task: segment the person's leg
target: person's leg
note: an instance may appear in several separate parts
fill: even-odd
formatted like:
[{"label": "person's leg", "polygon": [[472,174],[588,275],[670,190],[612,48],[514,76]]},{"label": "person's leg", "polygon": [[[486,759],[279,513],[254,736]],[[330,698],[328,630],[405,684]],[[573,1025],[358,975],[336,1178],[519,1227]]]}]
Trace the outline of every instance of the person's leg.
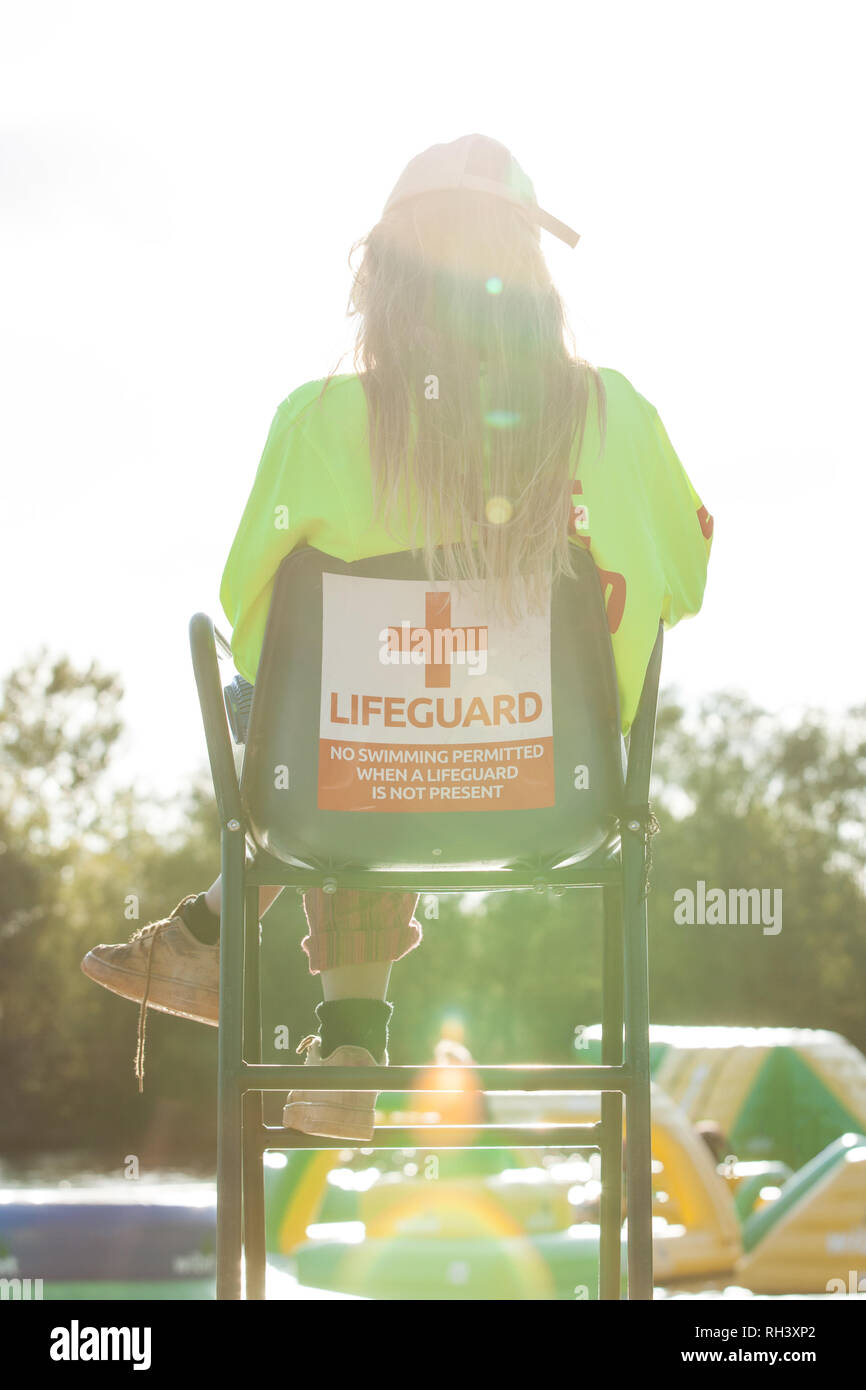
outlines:
[{"label": "person's leg", "polygon": [[352,890],[328,894],[317,888],[304,894],[304,909],[310,931],[301,944],[308,957],[310,972],[321,976],[324,1002],[317,1008],[323,1056],[342,1045],[361,1046],[376,1057],[386,1054],[388,1025],[393,1007],[386,1000],[392,963],[416,947],[421,941],[421,927],[414,917],[419,895]]},{"label": "person's leg", "polygon": [[[221,907],[221,874],[204,894],[204,899],[209,912],[217,917],[220,917]],[[261,887],[259,891],[259,916],[263,917],[278,895],[283,891],[282,887]]]},{"label": "person's leg", "polygon": [[[214,882],[208,890],[193,897],[185,903],[182,909],[182,916],[185,924],[196,940],[203,944],[213,946],[218,942],[221,907],[221,875]],[[263,917],[276,898],[282,892],[282,887],[264,887],[259,889],[259,919]]]},{"label": "person's leg", "polygon": [[[310,931],[302,943],[312,974],[321,974],[324,999],[316,1010],[320,1033],[304,1040],[297,1050],[307,1052],[306,1062],[314,1065],[367,1066],[388,1061],[387,1044],[392,1005],[385,1000],[392,963],[419,945],[423,933],[413,914],[420,895],[347,890],[329,895],[317,888],[304,894],[303,905]],[[310,1133],[364,1143],[374,1134],[376,1092],[294,1090],[288,1095],[283,1114],[284,1126]]]},{"label": "person's leg", "polygon": [[422,930],[414,915],[420,894],[364,890],[343,890],[329,894],[318,888],[307,891],[302,899],[309,930],[301,945],[308,957],[310,974],[321,974],[325,1000],[346,998],[350,986],[356,985],[359,997],[383,998],[387,988],[390,965],[421,944]]},{"label": "person's leg", "polygon": [[351,998],[385,999],[390,978],[392,960],[367,964],[338,966],[320,971],[324,1003]]}]

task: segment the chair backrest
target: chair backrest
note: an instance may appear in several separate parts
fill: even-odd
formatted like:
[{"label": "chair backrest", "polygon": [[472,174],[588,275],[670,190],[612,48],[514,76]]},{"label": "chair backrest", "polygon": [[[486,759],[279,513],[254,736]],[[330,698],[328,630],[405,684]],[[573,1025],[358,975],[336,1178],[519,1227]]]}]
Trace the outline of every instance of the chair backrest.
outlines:
[{"label": "chair backrest", "polygon": [[346,563],[305,546],[286,557],[275,582],[253,700],[241,790],[250,831],[257,844],[280,860],[322,870],[552,867],[583,860],[612,840],[623,804],[623,756],[616,677],[601,587],[590,555],[575,549],[576,578],[561,578],[549,592],[547,610],[509,623],[491,615],[483,582],[428,580],[421,556],[403,552]]}]

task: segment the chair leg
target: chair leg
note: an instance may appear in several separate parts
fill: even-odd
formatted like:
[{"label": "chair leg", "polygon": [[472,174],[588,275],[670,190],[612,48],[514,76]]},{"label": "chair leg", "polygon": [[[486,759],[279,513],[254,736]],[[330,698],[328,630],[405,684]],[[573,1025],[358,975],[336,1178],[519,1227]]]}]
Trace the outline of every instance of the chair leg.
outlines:
[{"label": "chair leg", "polygon": [[[601,1099],[601,1177],[599,1298],[605,1300],[619,1300],[621,1292],[622,1162],[622,1135],[623,1113],[621,1092],[603,1092]],[[601,1065],[620,1065],[622,1061],[623,1015],[623,938],[622,893],[618,886],[608,885],[603,888],[602,1041]]]},{"label": "chair leg", "polygon": [[218,1077],[217,1232],[217,1299],[241,1299],[243,1149],[241,1077],[243,1054],[242,986],[244,947],[244,840],[241,831],[222,828],[222,899],[220,945],[220,973]]},{"label": "chair leg", "polygon": [[626,1185],[628,1232],[628,1287],[630,1299],[651,1300],[653,1294],[651,1134],[648,997],[647,910],[643,890],[644,842],[629,831],[623,837],[624,925],[625,949],[625,1060],[632,1077],[626,1100]]},{"label": "chair leg", "polygon": [[264,1300],[266,1296],[266,1255],[263,1157],[260,1140],[260,1134],[263,1121],[263,1097],[261,1091],[246,1092],[243,1098],[243,1223],[246,1300]]},{"label": "chair leg", "polygon": [[[246,1092],[243,1098],[243,1213],[245,1288],[247,1300],[264,1300],[266,1296],[266,1267],[263,1157],[260,1140],[264,1116],[264,1104],[262,1092]],[[261,1056],[260,931],[257,887],[246,889],[245,898],[244,1020],[245,1055],[250,1062],[261,1063]]]}]

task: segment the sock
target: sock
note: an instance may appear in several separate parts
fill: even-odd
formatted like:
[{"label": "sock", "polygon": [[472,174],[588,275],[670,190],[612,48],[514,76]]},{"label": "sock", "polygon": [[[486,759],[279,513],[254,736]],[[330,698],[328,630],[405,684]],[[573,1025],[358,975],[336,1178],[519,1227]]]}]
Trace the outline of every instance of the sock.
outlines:
[{"label": "sock", "polygon": [[181,910],[181,917],[191,933],[201,944],[215,945],[219,938],[220,920],[219,916],[211,912],[206,903],[206,895],[203,891],[193,901],[186,903]]},{"label": "sock", "polygon": [[322,1056],[326,1057],[337,1047],[344,1045],[359,1046],[365,1048],[378,1060],[387,1048],[388,1026],[394,1007],[386,1001],[371,999],[347,999],[321,1003],[316,1009],[316,1015],[319,1020]]}]

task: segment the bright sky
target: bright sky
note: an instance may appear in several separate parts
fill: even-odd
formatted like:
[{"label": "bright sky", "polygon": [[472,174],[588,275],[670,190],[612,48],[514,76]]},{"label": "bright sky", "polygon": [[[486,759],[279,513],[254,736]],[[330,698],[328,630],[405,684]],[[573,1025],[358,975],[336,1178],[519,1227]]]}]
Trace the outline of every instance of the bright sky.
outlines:
[{"label": "bright sky", "polygon": [[143,791],[171,792],[205,757],[187,646],[187,619],[200,607],[218,617],[219,577],[277,405],[296,385],[325,375],[350,342],[348,247],[373,225],[405,162],[428,145],[479,130],[508,144],[534,181],[541,204],[583,233],[575,252],[541,233],[583,356],[623,372],[656,407],[691,478],[717,521],[705,610],[669,636],[665,675],[688,695],[734,685],[779,712],[813,702],[835,710],[863,698],[862,593],[864,302],[862,173],[864,12],[860,3],[588,3],[584,2],[332,5],[66,2],[7,5],[0,20],[0,149],[4,524],[4,671],[39,644],[121,671],[127,690],[125,763]]}]

